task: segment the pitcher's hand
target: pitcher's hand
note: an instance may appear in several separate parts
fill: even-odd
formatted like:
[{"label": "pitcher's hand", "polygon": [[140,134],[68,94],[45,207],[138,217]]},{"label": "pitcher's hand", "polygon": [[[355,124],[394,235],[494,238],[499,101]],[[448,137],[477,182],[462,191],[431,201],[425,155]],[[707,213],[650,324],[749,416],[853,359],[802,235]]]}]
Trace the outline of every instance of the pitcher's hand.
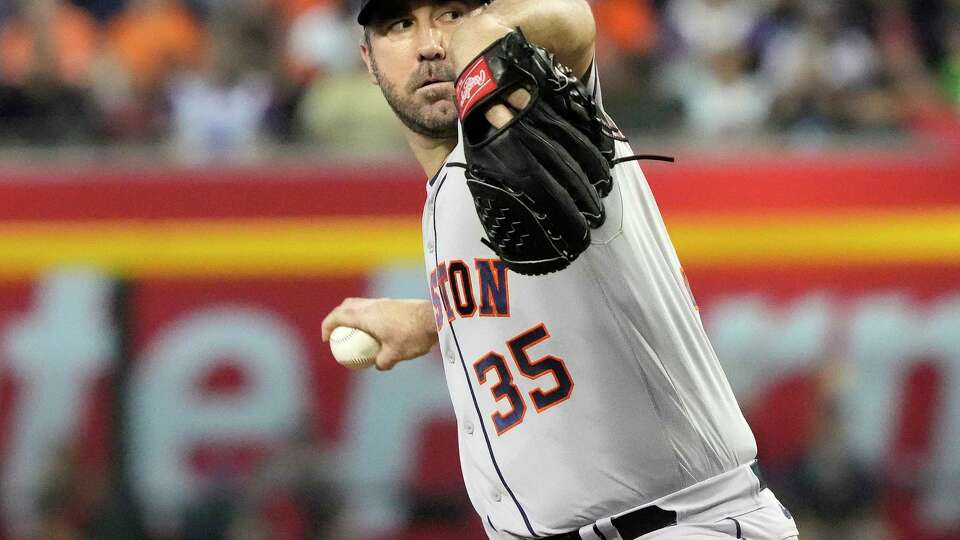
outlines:
[{"label": "pitcher's hand", "polygon": [[376,369],[383,371],[391,369],[401,361],[413,359],[427,354],[437,342],[438,338],[432,305],[427,301],[415,300],[347,298],[324,319],[322,326],[322,340],[327,342],[333,329],[339,326],[355,328],[365,331],[380,342],[381,348],[375,361]]}]

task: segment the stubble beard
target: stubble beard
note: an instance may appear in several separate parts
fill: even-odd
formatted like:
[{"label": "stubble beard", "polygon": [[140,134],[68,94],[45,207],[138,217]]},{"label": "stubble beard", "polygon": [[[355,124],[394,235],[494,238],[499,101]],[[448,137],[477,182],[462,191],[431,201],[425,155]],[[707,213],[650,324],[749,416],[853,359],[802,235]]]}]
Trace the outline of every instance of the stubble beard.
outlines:
[{"label": "stubble beard", "polygon": [[[451,139],[457,137],[457,119],[452,93],[439,90],[429,90],[420,94],[428,101],[418,100],[416,94],[423,81],[429,77],[451,80],[455,77],[449,65],[440,63],[424,64],[406,85],[407,93],[402,93],[396,84],[383,77],[374,58],[371,55],[371,70],[388,104],[403,124],[414,133],[433,139]],[[440,106],[441,101],[447,106]]]}]

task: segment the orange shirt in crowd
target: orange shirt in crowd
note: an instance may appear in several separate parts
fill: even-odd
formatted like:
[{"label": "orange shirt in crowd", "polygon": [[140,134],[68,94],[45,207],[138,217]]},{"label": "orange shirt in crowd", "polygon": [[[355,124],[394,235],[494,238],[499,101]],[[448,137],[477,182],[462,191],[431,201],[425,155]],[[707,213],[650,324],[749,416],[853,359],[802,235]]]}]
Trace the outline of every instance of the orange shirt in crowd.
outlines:
[{"label": "orange shirt in crowd", "polygon": [[94,60],[97,43],[97,30],[95,20],[84,11],[67,3],[56,5],[48,27],[52,59],[44,60],[38,59],[38,41],[43,34],[25,19],[16,17],[9,18],[0,27],[0,80],[15,84],[22,83],[38,71],[37,61],[52,61],[52,65],[42,67],[51,71],[60,80],[72,85],[81,86],[86,83]]},{"label": "orange shirt in crowd", "polygon": [[150,88],[179,68],[197,66],[201,62],[204,37],[202,28],[187,9],[176,0],[160,0],[162,1],[133,2],[110,23],[107,30],[108,45],[131,75],[138,88]]},{"label": "orange shirt in crowd", "polygon": [[647,51],[655,42],[657,31],[657,24],[655,14],[649,0],[597,0],[593,7],[598,26],[606,37],[612,41],[620,50],[635,54],[641,54]]},{"label": "orange shirt in crowd", "polygon": [[288,24],[306,11],[316,6],[338,6],[341,4],[340,0],[274,0],[274,5],[278,8],[284,19]]}]

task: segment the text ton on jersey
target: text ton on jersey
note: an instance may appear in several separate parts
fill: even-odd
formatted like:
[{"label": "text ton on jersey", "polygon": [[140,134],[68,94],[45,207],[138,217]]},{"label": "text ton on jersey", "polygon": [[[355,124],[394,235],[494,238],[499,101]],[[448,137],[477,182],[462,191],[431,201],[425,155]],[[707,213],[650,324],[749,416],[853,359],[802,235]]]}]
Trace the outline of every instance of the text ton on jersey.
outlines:
[{"label": "text ton on jersey", "polygon": [[461,260],[445,261],[438,264],[430,273],[431,300],[434,308],[435,319],[438,330],[442,328],[444,321],[453,322],[456,318],[489,317],[510,317],[509,273],[506,264],[498,259],[474,259],[472,266]]}]

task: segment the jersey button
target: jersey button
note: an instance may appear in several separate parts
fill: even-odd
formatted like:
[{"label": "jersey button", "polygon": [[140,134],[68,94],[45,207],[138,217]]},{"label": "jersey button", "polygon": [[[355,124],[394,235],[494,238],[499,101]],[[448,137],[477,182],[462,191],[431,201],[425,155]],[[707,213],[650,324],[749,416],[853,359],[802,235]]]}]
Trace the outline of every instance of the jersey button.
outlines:
[{"label": "jersey button", "polygon": [[428,253],[434,253],[435,249],[435,244],[433,240],[429,240],[427,243],[426,248]]},{"label": "jersey button", "polygon": [[501,502],[501,501],[503,497],[500,491],[498,490],[494,490],[491,495],[493,501],[498,503]]},{"label": "jersey button", "polygon": [[454,351],[452,350],[448,350],[446,354],[447,361],[452,364],[453,363],[455,363],[456,359],[456,355]]},{"label": "jersey button", "polygon": [[474,432],[474,426],[472,422],[468,420],[464,422],[464,430],[468,435],[472,435]]}]

